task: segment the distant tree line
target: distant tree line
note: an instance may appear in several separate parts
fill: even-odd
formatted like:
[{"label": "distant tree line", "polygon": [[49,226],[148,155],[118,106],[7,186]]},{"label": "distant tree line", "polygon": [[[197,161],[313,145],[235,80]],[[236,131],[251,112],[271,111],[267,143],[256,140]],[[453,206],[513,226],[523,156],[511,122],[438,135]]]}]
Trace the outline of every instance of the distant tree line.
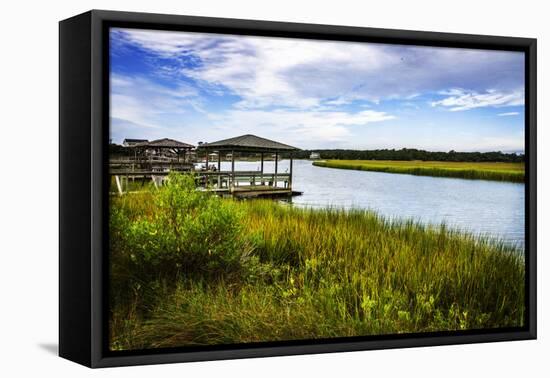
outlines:
[{"label": "distant tree line", "polygon": [[320,154],[321,159],[361,160],[400,160],[409,161],[413,160],[430,161],[445,161],[468,162],[524,162],[524,154],[504,153],[499,151],[493,152],[457,152],[453,150],[446,152],[435,152],[416,149],[410,149],[404,148],[402,149],[354,150],[340,149],[302,150],[292,154],[296,158],[301,158],[305,159],[309,158],[311,153],[315,152]]},{"label": "distant tree line", "polygon": [[[309,158],[312,152],[319,153],[322,159],[359,160],[397,160],[410,161],[414,160],[429,161],[446,161],[469,162],[524,162],[524,154],[496,152],[457,152],[453,150],[446,152],[435,152],[416,149],[403,148],[403,149],[354,150],[342,149],[301,150],[293,153],[293,158],[304,159]],[[111,155],[128,155],[129,151],[126,147],[113,143],[109,143],[109,151]],[[283,157],[288,157],[288,154],[282,154]]]}]

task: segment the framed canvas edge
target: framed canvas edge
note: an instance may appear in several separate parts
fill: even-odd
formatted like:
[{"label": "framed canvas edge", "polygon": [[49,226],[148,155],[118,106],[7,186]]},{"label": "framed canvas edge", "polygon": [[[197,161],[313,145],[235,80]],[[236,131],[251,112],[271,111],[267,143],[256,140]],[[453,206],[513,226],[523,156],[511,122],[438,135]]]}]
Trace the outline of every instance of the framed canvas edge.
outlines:
[{"label": "framed canvas edge", "polygon": [[[89,223],[92,209],[90,205],[90,159],[91,141],[89,136],[92,107],[90,103],[91,87],[91,38],[90,34],[91,11],[59,23],[59,166],[59,286],[58,290],[59,298],[59,356],[87,366],[91,364],[91,290],[92,274],[98,273],[92,269],[90,262],[91,227]],[[81,127],[71,127],[77,123]]]},{"label": "framed canvas edge", "polygon": [[[90,367],[101,367],[261,357],[397,348],[417,347],[536,339],[536,221],[536,74],[536,39],[447,33],[410,31],[264,21],[259,21],[123,12],[92,10],[91,14],[91,136],[91,196],[90,200],[91,228],[90,268],[91,272],[91,346]],[[104,26],[111,22],[146,24],[152,26],[182,28],[187,26],[228,31],[234,30],[249,34],[273,34],[289,37],[298,35],[325,40],[328,35],[338,40],[360,39],[392,41],[400,41],[412,44],[436,45],[453,47],[488,48],[524,51],[526,55],[526,98],[528,105],[526,112],[526,149],[527,155],[526,197],[527,225],[526,240],[529,259],[526,264],[528,294],[526,299],[528,315],[528,325],[527,330],[479,334],[425,337],[421,336],[395,339],[340,342],[321,344],[282,346],[271,346],[194,352],[156,353],[127,356],[108,356],[104,347],[106,341],[104,311],[108,303],[103,293],[106,277],[106,260],[102,259],[106,247],[104,235],[104,216],[107,204],[103,196],[105,187],[104,174],[104,163],[107,153],[104,143],[108,127],[108,115],[105,110],[109,100],[104,95],[105,44],[106,38]]]},{"label": "framed canvas edge", "polygon": [[527,165],[526,188],[526,211],[528,212],[526,216],[527,221],[526,228],[527,254],[528,258],[526,265],[528,295],[526,296],[527,302],[529,329],[533,339],[537,339],[537,313],[538,309],[537,304],[537,39],[531,39],[526,42],[526,98],[528,106],[526,110],[525,128],[526,134],[525,138],[526,142],[526,155],[528,159]]},{"label": "framed canvas edge", "polygon": [[519,331],[517,332],[507,332],[484,335],[463,335],[423,337],[392,340],[358,341],[290,346],[272,346],[210,351],[164,353],[111,357],[103,357],[99,359],[91,366],[96,368],[153,364],[223,360],[233,359],[254,358],[300,355],[329,353],[352,352],[404,348],[445,346],[497,342],[505,342],[537,339],[528,331]]}]

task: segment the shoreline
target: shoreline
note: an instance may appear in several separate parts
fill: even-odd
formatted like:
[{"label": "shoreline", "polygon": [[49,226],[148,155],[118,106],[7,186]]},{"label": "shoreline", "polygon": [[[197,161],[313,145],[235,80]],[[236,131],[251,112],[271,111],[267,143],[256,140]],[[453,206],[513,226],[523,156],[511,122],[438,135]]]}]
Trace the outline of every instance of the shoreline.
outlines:
[{"label": "shoreline", "polygon": [[[456,178],[476,180],[485,180],[518,183],[524,183],[525,177],[524,171],[508,169],[490,169],[482,167],[491,163],[471,163],[449,162],[428,162],[406,161],[383,161],[377,160],[369,161],[359,160],[355,161],[347,160],[327,160],[325,161],[312,161],[313,166],[328,168],[353,170],[379,172],[397,174],[407,174],[421,176]],[[500,168],[499,164],[511,164],[507,163],[493,163],[496,168]],[[463,165],[466,167],[459,167]]]}]

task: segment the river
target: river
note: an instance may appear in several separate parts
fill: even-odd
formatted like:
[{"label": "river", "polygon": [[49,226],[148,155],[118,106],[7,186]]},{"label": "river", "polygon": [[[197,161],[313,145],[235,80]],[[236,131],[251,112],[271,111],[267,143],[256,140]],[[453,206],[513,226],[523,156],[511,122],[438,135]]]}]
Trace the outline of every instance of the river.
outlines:
[{"label": "river", "polygon": [[[295,160],[293,167],[293,189],[304,193],[300,196],[293,197],[292,202],[296,205],[316,208],[323,207],[353,208],[370,209],[388,218],[411,218],[420,222],[438,225],[444,223],[449,226],[473,233],[494,237],[523,248],[525,237],[525,184],[519,183],[420,176],[316,167],[306,160]],[[259,170],[260,162],[236,162],[236,170]],[[289,160],[279,161],[279,172],[286,172],[289,167]],[[274,161],[265,161],[264,172],[274,172]],[[230,170],[230,162],[222,162],[222,170]]]}]

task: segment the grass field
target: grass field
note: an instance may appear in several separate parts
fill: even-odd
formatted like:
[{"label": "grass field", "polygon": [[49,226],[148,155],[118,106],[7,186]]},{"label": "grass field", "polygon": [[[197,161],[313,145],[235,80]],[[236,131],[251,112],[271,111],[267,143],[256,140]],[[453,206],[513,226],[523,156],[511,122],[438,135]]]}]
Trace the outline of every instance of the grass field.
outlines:
[{"label": "grass field", "polygon": [[500,242],[454,231],[445,227],[427,227],[411,221],[391,221],[371,212],[359,210],[350,211],[301,209],[267,200],[237,201],[219,198],[194,190],[193,181],[184,177],[173,177],[165,188],[111,198],[110,241],[110,347],[116,350],[352,336],[522,326],[524,322],[524,260],[521,251]]},{"label": "grass field", "polygon": [[313,165],[321,167],[394,173],[429,176],[450,177],[470,179],[478,179],[517,182],[524,182],[525,168],[523,163],[477,162],[452,162],[430,161],[400,161],[366,160],[329,160],[325,161],[314,161]]}]

